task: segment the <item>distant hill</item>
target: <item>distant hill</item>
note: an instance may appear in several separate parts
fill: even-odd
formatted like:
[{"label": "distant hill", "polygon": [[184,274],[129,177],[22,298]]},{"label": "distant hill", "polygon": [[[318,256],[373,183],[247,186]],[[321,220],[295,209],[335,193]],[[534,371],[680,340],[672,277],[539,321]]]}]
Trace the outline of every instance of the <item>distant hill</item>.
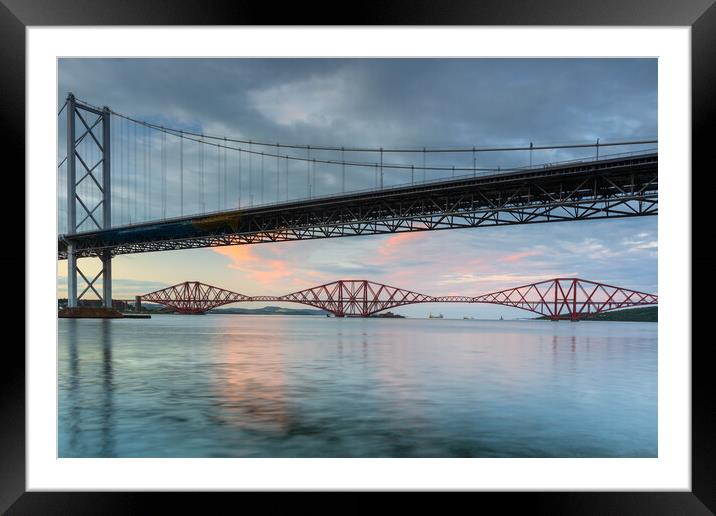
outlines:
[{"label": "distant hill", "polygon": [[245,308],[217,308],[213,309],[208,313],[227,314],[265,315],[298,315],[325,316],[327,312],[317,309],[294,309],[271,306],[265,306],[267,307],[253,309]]},{"label": "distant hill", "polygon": [[[644,307],[631,308],[595,314],[583,317],[582,320],[609,321],[640,322],[658,322],[658,306],[648,306]],[[537,319],[548,319],[548,317],[540,317]]]}]

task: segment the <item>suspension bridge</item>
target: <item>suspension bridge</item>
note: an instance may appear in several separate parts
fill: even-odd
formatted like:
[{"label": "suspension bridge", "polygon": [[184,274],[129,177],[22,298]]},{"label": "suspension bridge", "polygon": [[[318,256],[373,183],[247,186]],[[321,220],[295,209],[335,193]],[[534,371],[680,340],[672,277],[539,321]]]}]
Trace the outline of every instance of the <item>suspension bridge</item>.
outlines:
[{"label": "suspension bridge", "polygon": [[475,296],[433,296],[366,280],[340,280],[280,296],[249,296],[199,282],[185,282],[136,297],[136,309],[140,310],[142,301],[152,302],[164,305],[182,314],[202,314],[216,307],[239,302],[282,302],[297,303],[322,309],[338,317],[368,317],[387,309],[413,304],[436,303],[486,303],[518,308],[535,313],[553,320],[567,319],[575,321],[589,315],[625,308],[658,304],[657,295],[575,278],[558,278]]},{"label": "suspension bridge", "polygon": [[[68,260],[68,307],[74,307],[85,294],[93,293],[109,308],[112,301],[111,258],[124,254],[269,242],[520,224],[526,224],[656,215],[658,211],[658,140],[652,139],[583,142],[543,145],[436,147],[391,147],[339,146],[283,143],[205,134],[202,130],[172,127],[155,121],[139,119],[76,99],[71,93],[57,115],[61,138],[65,139],[64,155],[58,156],[59,225],[58,258]],[[87,277],[77,265],[80,258],[100,258],[102,267],[94,277]],[[78,277],[83,279],[86,287],[78,294]],[[94,285],[102,278],[102,292]]]}]

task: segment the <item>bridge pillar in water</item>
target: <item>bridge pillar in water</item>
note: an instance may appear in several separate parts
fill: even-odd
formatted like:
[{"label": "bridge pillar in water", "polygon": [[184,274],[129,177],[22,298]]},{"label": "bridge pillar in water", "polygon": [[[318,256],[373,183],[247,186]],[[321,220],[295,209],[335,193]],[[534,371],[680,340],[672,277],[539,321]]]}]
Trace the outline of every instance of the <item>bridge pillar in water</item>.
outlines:
[{"label": "bridge pillar in water", "polygon": [[138,295],[136,296],[135,297],[135,312],[139,313],[141,310],[141,302],[142,296]]},{"label": "bridge pillar in water", "polygon": [[77,307],[78,300],[77,295],[77,273],[76,258],[74,248],[74,244],[68,242],[67,249],[67,255],[68,271],[67,273],[68,279],[67,283],[68,293],[67,297],[68,301],[67,305],[69,308],[73,308]]},{"label": "bridge pillar in water", "polygon": [[112,308],[112,261],[111,251],[107,250],[104,250],[101,257],[102,265],[103,289],[103,306],[106,308]]},{"label": "bridge pillar in water", "polygon": [[[91,229],[111,229],[111,149],[110,120],[111,112],[107,106],[100,110],[78,102],[71,92],[67,98],[66,162],[67,166],[67,231],[63,238],[67,241],[68,279],[68,307],[75,308],[84,294],[91,290],[100,300],[104,308],[112,308],[112,295],[111,250],[104,249],[99,256],[102,265],[100,272],[91,279],[78,268],[76,248],[72,238],[86,221],[93,223]],[[90,183],[98,190],[100,199],[96,201],[97,196],[89,194],[83,198],[84,191],[77,188],[83,181]],[[87,145],[98,150],[99,161],[94,164],[90,158]],[[78,296],[78,274],[85,281],[86,286]],[[95,288],[94,283],[102,276],[102,294]],[[79,202],[84,214],[81,220],[77,222],[77,208]],[[100,208],[102,215],[101,220],[96,215]],[[94,129],[101,125],[101,134]],[[78,162],[81,168],[78,181]],[[101,163],[101,177],[97,169]],[[83,132],[77,137],[77,128]],[[84,141],[85,147],[79,145]],[[81,125],[77,124],[78,118]]]}]

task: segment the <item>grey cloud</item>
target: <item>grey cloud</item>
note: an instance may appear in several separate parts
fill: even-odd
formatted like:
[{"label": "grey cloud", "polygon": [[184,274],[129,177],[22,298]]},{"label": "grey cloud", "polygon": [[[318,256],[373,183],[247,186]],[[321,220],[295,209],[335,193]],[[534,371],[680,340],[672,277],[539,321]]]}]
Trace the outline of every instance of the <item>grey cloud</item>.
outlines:
[{"label": "grey cloud", "polygon": [[[64,59],[60,61],[59,99],[70,90],[90,102],[109,105],[117,111],[154,120],[174,118],[202,125],[219,124],[256,139],[309,143],[404,145],[485,145],[530,141],[540,142],[627,138],[639,134],[656,136],[657,62],[653,59],[394,59],[375,60],[359,59],[120,59]],[[301,84],[343,84],[350,97],[340,98],[340,111],[329,103],[324,113],[316,103],[314,116],[335,120],[328,126],[304,123],[278,125],[258,110],[251,96]]]}]

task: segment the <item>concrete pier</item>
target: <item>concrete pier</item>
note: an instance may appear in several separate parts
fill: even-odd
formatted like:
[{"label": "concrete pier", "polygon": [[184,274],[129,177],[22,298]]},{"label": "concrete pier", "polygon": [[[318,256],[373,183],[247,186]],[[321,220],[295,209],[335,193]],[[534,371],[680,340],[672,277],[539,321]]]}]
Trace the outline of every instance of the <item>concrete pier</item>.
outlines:
[{"label": "concrete pier", "polygon": [[97,318],[101,319],[110,318],[123,318],[124,316],[121,312],[113,308],[85,307],[69,307],[61,309],[58,313],[58,318]]}]

